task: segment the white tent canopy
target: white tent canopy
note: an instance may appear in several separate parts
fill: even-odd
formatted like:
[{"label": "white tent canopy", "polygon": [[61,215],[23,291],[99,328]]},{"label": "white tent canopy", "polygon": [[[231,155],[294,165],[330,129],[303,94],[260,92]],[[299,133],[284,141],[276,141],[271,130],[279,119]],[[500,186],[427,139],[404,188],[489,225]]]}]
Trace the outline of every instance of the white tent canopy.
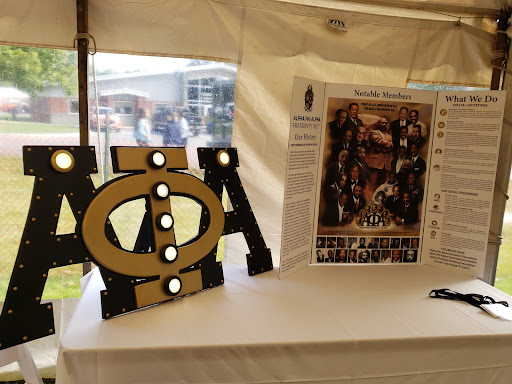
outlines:
[{"label": "white tent canopy", "polygon": [[468,13],[478,15],[483,15],[494,16],[497,10],[502,8],[502,3],[506,3],[506,1],[496,0],[438,0],[434,1],[416,0],[355,0],[356,2],[368,4],[378,4],[396,7],[401,7],[419,10],[426,10],[442,12]]},{"label": "white tent canopy", "polygon": [[[321,81],[404,87],[410,82],[488,87],[490,83],[495,35],[489,31],[494,28],[494,16],[500,8],[499,2],[492,0],[444,0],[430,1],[410,0],[392,1],[388,0],[351,2],[330,0],[169,0],[165,1],[89,0],[89,32],[93,36],[100,51],[196,58],[239,63],[233,145],[239,148],[241,163],[240,174],[265,237],[277,262],[280,243],[281,218],[292,81],[294,76],[310,77]],[[3,0],[0,21],[0,44],[71,48],[76,31],[76,2],[67,0]],[[325,19],[342,20],[348,26],[345,33],[328,26]],[[400,7],[390,7],[391,3]]]},{"label": "white tent canopy", "polygon": [[[279,259],[284,181],[293,76],[300,76],[330,82],[406,87],[409,82],[490,87],[497,12],[506,7],[506,0],[358,0],[354,1],[320,0],[137,0],[89,0],[88,27],[99,51],[215,60],[238,63],[233,141],[240,157],[240,176],[267,244],[271,248],[275,265]],[[2,0],[0,15],[0,44],[72,49],[76,30],[76,2],[69,0]],[[510,172],[510,125],[506,123],[502,139],[498,172],[497,191],[506,191]],[[505,200],[504,192],[496,192],[491,233],[500,234]],[[247,250],[243,246],[227,248],[226,261],[243,257]],[[326,19],[339,19],[347,25],[346,33],[327,26]],[[497,253],[497,246],[490,246],[488,251],[491,268]],[[512,113],[507,111],[508,121],[512,121]]]},{"label": "white tent canopy", "polygon": [[[381,76],[387,79],[386,83],[404,84],[409,80],[443,83],[487,86],[489,82],[489,64],[493,35],[482,30],[482,15],[460,14],[472,7],[489,11],[492,1],[468,0],[427,2],[435,4],[449,4],[452,10],[461,9],[452,16],[442,12],[382,6],[330,0],[305,1],[263,0],[201,0],[157,2],[146,0],[136,2],[119,0],[89,0],[89,31],[95,38],[98,50],[140,54],[203,58],[242,63],[254,54],[263,57],[294,59],[317,56],[321,62],[343,64],[346,81],[373,83]],[[0,43],[71,48],[76,31],[76,17],[75,2],[60,0],[37,1],[33,0],[4,0],[0,20]],[[348,33],[343,33],[330,28],[325,23],[326,18],[340,19],[348,25]],[[426,2],[411,0],[397,3],[426,9]],[[457,24],[459,13],[462,23]],[[466,59],[470,53],[472,60]]]}]

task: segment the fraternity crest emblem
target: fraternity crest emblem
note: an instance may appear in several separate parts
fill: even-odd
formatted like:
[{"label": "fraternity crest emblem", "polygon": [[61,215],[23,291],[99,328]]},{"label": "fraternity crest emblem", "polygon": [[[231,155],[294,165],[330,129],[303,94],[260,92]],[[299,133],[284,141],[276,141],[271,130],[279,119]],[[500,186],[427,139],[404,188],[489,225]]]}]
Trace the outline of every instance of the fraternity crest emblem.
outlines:
[{"label": "fraternity crest emblem", "polygon": [[389,216],[389,211],[382,205],[376,204],[367,205],[365,210],[360,210],[356,223],[360,227],[387,227],[391,224],[391,220]]},{"label": "fraternity crest emblem", "polygon": [[305,94],[305,111],[310,112],[312,109],[314,95],[311,84],[309,84],[307,90]]}]

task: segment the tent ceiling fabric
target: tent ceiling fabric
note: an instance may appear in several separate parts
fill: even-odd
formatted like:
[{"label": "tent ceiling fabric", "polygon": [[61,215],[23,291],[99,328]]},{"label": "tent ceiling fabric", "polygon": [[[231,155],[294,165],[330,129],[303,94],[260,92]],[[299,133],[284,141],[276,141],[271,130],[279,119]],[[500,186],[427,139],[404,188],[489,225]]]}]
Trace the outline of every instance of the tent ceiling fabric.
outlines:
[{"label": "tent ceiling fabric", "polygon": [[[378,25],[392,25],[416,29],[448,29],[458,18],[437,12],[425,11],[429,7],[442,4],[450,7],[455,15],[460,14],[472,7],[484,9],[497,9],[497,0],[440,0],[427,2],[419,0],[379,0],[375,1],[359,0],[355,2],[327,0],[190,0],[185,2],[177,0],[156,1],[152,0],[89,0],[89,31],[94,36],[101,51],[192,57],[210,57],[217,60],[238,61],[240,50],[240,36],[245,24],[244,14],[246,10],[265,11],[276,14],[288,15],[283,22],[283,26],[292,25],[302,16],[309,16],[311,20],[315,18],[337,18],[349,24],[364,23]],[[76,15],[75,2],[67,0],[2,0],[2,11],[0,15],[0,42],[8,44],[31,45],[72,49],[76,28]],[[482,20],[478,15],[470,16],[466,14],[463,22],[479,28]],[[387,3],[407,4],[409,8],[399,8],[380,5]],[[361,39],[369,37],[366,30]]]},{"label": "tent ceiling fabric", "polygon": [[436,0],[432,1],[418,0],[355,0],[355,2],[367,4],[377,4],[397,7],[401,7],[419,10],[427,10],[439,12],[458,13],[464,13],[486,15],[495,15],[497,11],[502,8],[498,4],[500,0]]},{"label": "tent ceiling fabric", "polygon": [[[416,0],[402,0],[398,2],[411,8],[393,8],[382,5],[392,1],[382,0],[377,5],[329,0],[187,0],[137,0],[89,0],[89,30],[96,40],[98,50],[115,52],[210,59],[239,63],[233,145],[239,148],[241,168],[240,173],[261,228],[274,254],[278,256],[291,94],[294,75],[314,78],[322,81],[405,87],[408,81],[453,84],[489,87],[491,75],[491,62],[494,36],[478,27],[483,18],[462,19],[462,25],[457,25],[458,18],[425,10],[430,2],[462,14],[472,8],[497,9],[495,0],[439,0],[432,2]],[[68,0],[3,0],[0,18],[0,43],[71,48],[76,31],[76,2]],[[340,19],[347,24],[347,33],[328,27],[326,18]]]}]

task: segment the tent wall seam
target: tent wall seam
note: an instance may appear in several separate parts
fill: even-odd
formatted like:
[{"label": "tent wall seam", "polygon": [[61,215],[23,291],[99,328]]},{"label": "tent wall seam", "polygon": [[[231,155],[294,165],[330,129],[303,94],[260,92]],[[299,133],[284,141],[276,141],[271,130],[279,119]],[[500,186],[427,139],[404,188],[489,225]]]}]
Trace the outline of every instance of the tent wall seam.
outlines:
[{"label": "tent wall seam", "polygon": [[[194,59],[208,61],[222,62],[238,64],[239,59],[236,60],[228,58],[200,55],[173,54],[156,52],[134,51],[103,49],[97,49],[97,52],[105,53],[124,54],[146,56],[164,57],[175,58]],[[49,44],[45,44],[33,43],[35,44],[21,42],[0,40],[0,45],[22,47],[26,47],[48,49],[70,50],[75,51],[77,50],[71,45],[67,46]]]},{"label": "tent wall seam", "polygon": [[[461,9],[456,9],[454,8],[448,12],[456,13],[456,15],[444,13],[439,10],[427,9],[419,4],[419,7],[405,7],[398,5],[385,4],[376,2],[374,3],[358,0],[351,0],[355,3],[361,3],[368,7],[373,7],[393,9],[408,10],[412,12],[423,12],[428,14],[439,15],[456,19],[462,19],[490,17],[499,11],[500,7],[483,13],[472,13],[468,7],[464,7]],[[370,14],[375,15],[376,13],[374,8],[371,13],[367,12],[343,9],[343,8],[328,7],[324,5],[319,5],[299,3],[279,0],[254,0],[253,4],[247,5],[248,7],[258,9],[265,9],[279,11],[275,8],[267,7],[263,5],[264,2],[277,4],[277,6],[293,6],[296,8],[300,8],[322,10],[337,12],[341,12],[364,15]],[[241,0],[210,0],[214,2],[236,6],[240,5]],[[292,14],[302,14],[298,12],[285,12]],[[403,16],[407,19],[411,19],[409,17]],[[397,16],[388,16],[392,18]],[[464,16],[468,14],[472,16]],[[385,17],[388,15],[380,15]]]},{"label": "tent wall seam", "polygon": [[[446,20],[435,19],[404,17],[405,16],[377,15],[371,14],[354,11],[348,11],[333,9],[327,9],[322,7],[310,5],[296,5],[298,7],[318,10],[319,14],[308,12],[293,11],[268,7],[266,7],[260,3],[256,4],[247,4],[247,0],[243,0],[242,7],[262,11],[268,11],[285,14],[323,19],[328,18],[339,18],[350,23],[364,24],[374,26],[399,26],[403,28],[439,30],[448,30],[452,29],[460,18],[459,16],[447,16]],[[460,27],[464,28],[471,32],[473,32],[481,37],[487,37],[493,40],[496,35],[468,24],[461,23]],[[211,1],[225,4],[238,5],[229,0],[211,0]],[[402,23],[395,23],[398,18]],[[405,24],[402,22],[408,22],[410,25]],[[429,12],[432,13],[439,14],[434,12]]]},{"label": "tent wall seam", "polygon": [[415,49],[414,50],[412,58],[410,63],[409,70],[407,75],[405,87],[406,87],[410,80],[414,67],[416,60],[417,55],[421,41],[422,31],[422,29],[419,29],[418,32]]},{"label": "tent wall seam", "polygon": [[375,5],[401,8],[408,9],[421,10],[427,12],[437,13],[444,12],[453,12],[468,13],[470,14],[483,16],[491,15],[502,7],[498,4],[501,0],[495,0],[496,8],[482,8],[474,6],[467,6],[459,7],[453,3],[442,4],[434,2],[427,2],[420,4],[412,4],[405,1],[396,0],[392,2],[383,0],[378,1],[358,0],[351,0],[357,3],[361,3],[367,5]]},{"label": "tent wall seam", "polygon": [[437,85],[443,85],[458,86],[465,87],[482,88],[489,89],[489,84],[487,83],[464,83],[460,82],[438,81],[434,81],[422,79],[416,79],[412,78],[407,81],[410,83],[432,84]]}]

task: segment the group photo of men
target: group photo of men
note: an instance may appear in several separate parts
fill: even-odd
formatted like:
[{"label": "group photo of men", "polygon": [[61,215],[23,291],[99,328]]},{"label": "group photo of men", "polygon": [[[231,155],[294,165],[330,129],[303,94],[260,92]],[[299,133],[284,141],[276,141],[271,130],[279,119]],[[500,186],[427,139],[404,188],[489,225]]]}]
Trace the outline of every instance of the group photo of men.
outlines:
[{"label": "group photo of men", "polygon": [[319,212],[318,235],[327,234],[339,231],[357,231],[356,218],[369,205],[382,205],[387,212],[385,216],[390,218],[390,228],[404,232],[419,229],[419,224],[424,193],[429,141],[432,106],[414,103],[401,103],[386,104],[386,108],[379,108],[381,101],[357,101],[335,98],[329,98],[327,121],[324,144],[324,158]]},{"label": "group photo of men", "polygon": [[328,237],[317,237],[314,262],[319,263],[373,264],[415,263],[418,261],[419,237],[383,237],[379,238],[375,237],[342,237],[330,236]]}]

